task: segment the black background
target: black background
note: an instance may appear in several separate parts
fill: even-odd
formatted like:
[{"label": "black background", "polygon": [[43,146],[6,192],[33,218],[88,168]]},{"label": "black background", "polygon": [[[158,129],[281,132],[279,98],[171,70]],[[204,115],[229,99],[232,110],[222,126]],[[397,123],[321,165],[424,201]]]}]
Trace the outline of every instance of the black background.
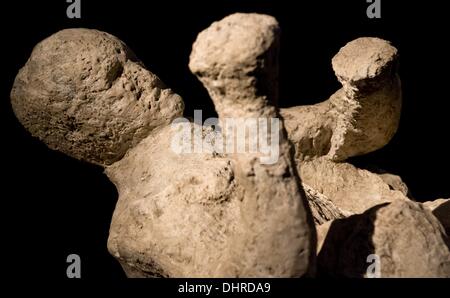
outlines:
[{"label": "black background", "polygon": [[192,43],[198,33],[212,22],[234,12],[255,12],[271,14],[277,18],[282,28],[281,69],[281,107],[314,103],[324,100],[339,87],[331,68],[331,57],[347,42],[360,36],[375,36],[390,40],[400,50],[404,103],[399,131],[389,145],[378,151],[352,160],[360,166],[374,165],[401,176],[408,185],[414,197],[421,201],[450,196],[449,175],[450,156],[447,143],[450,128],[448,111],[449,21],[442,1],[382,1],[382,19],[367,19],[365,0],[341,1],[301,1],[283,0],[157,1],[128,0],[120,1],[82,1],[82,16],[81,20],[67,19],[65,0],[50,1],[19,1],[12,3],[1,3],[1,89],[0,122],[3,135],[1,139],[2,157],[2,240],[3,260],[8,266],[3,268],[9,275],[22,276],[66,278],[66,256],[75,252],[82,257],[82,278],[124,278],[120,267],[108,253],[106,247],[109,225],[117,197],[114,187],[103,174],[101,168],[77,161],[51,150],[28,134],[15,119],[9,104],[9,93],[18,70],[24,65],[36,43],[61,29],[75,27],[95,28],[115,35],[128,44],[147,67],[184,98],[186,105],[186,116],[192,116],[194,109],[203,109],[204,118],[214,115],[213,107],[205,90],[189,71],[187,66]]}]

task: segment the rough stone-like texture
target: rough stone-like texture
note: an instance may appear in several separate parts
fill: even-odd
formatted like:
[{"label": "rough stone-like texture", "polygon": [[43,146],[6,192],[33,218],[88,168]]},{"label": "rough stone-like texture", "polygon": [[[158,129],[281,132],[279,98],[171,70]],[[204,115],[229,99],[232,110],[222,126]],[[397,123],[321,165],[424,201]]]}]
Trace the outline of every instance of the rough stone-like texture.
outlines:
[{"label": "rough stone-like texture", "polygon": [[[363,277],[368,267],[367,256],[374,253],[381,256],[381,277],[450,277],[449,240],[442,227],[449,228],[449,199],[420,204],[408,200],[408,189],[400,177],[388,173],[377,174],[342,162],[349,157],[373,151],[385,145],[397,129],[401,106],[400,80],[397,75],[397,50],[386,41],[376,38],[360,38],[346,44],[332,60],[333,69],[343,87],[325,101],[316,105],[277,110],[279,26],[273,17],[255,14],[234,14],[214,23],[200,34],[193,46],[189,67],[208,90],[222,123],[227,118],[284,118],[277,132],[280,137],[278,162],[262,163],[262,153],[220,154],[216,152],[181,154],[173,151],[173,137],[183,125],[168,126],[171,121],[182,114],[183,102],[152,73],[145,69],[123,42],[104,32],[85,29],[71,29],[58,32],[37,45],[29,60],[16,77],[11,96],[14,112],[25,128],[49,146],[76,158],[105,166],[105,172],[118,188],[119,199],[113,216],[107,248],[119,261],[129,277],[289,277],[315,274],[316,250],[319,251],[319,273],[323,275]],[[190,131],[201,131],[203,138],[210,130],[188,123]],[[224,137],[233,137],[229,131],[223,130]]]},{"label": "rough stone-like texture", "polygon": [[331,161],[324,157],[309,161],[297,164],[299,172],[303,182],[332,201],[334,205],[342,211],[352,214],[361,213],[372,207],[380,204],[384,202],[389,202],[399,200],[410,200],[400,191],[394,190],[378,175],[363,169],[359,169],[348,163],[338,163]]},{"label": "rough stone-like texture", "polygon": [[391,190],[399,191],[405,196],[409,198],[411,198],[411,193],[410,195],[409,189],[405,182],[404,182],[400,176],[388,173],[382,173],[377,175],[388,185]]},{"label": "rough stone-like texture", "polygon": [[[262,164],[258,153],[233,154],[228,157],[212,154],[175,154],[170,147],[171,133],[167,127],[148,137],[132,150],[120,161],[107,168],[107,174],[118,187],[120,198],[113,217],[108,245],[110,251],[121,263],[129,276],[214,277],[293,277],[312,273],[316,254],[315,232],[312,218],[296,169],[290,145],[281,124],[280,131],[279,160],[273,164]],[[215,23],[199,35],[193,47],[190,68],[202,81],[212,97],[219,115],[222,119],[228,117],[277,117],[277,110],[272,104],[276,98],[276,85],[269,87],[277,75],[278,24],[273,17],[254,14],[235,14]]]},{"label": "rough stone-like texture", "polygon": [[[294,107],[280,110],[284,119],[289,138],[295,144],[297,167],[303,182],[311,187],[315,192],[328,198],[341,213],[348,214],[361,213],[369,208],[384,202],[400,199],[407,199],[408,189],[400,177],[386,173],[378,175],[366,170],[361,170],[349,164],[334,162],[343,161],[349,157],[367,153],[379,149],[389,142],[397,129],[401,110],[401,87],[397,71],[397,50],[386,41],[376,38],[359,38],[345,45],[335,56],[332,61],[333,68],[338,79],[344,86],[334,94],[328,100],[315,105]],[[321,219],[315,214],[316,224],[333,217],[333,211],[329,216]]]},{"label": "rough stone-like texture", "polygon": [[315,105],[305,106],[299,106],[281,110],[281,114],[284,118],[289,137],[295,145],[297,160],[307,160],[324,155],[331,160],[342,161],[350,157],[367,153],[379,149],[388,143],[396,131],[399,123],[401,108],[401,89],[399,77],[396,72],[397,64],[397,50],[384,40],[376,38],[358,38],[344,46],[335,56],[332,61],[333,68],[338,79],[343,87],[334,94],[326,101]]},{"label": "rough stone-like texture", "polygon": [[169,123],[184,112],[182,99],[163,84],[158,77],[144,68],[131,51],[122,41],[107,33],[95,30],[83,29],[68,29],[59,32],[40,42],[34,49],[29,59],[17,76],[11,94],[11,103],[16,116],[27,130],[43,141],[52,149],[61,151],[75,158],[103,165],[110,164],[120,159],[128,149],[134,146],[155,128]]},{"label": "rough stone-like texture", "polygon": [[351,213],[346,211],[341,210],[330,200],[325,196],[314,189],[303,183],[303,187],[313,216],[315,225],[317,226],[329,221],[335,219],[343,218],[351,215]]},{"label": "rough stone-like texture", "polygon": [[[268,225],[256,220],[252,214],[255,210],[247,209],[245,203],[248,198],[238,180],[231,160],[221,155],[213,154],[178,154],[171,150],[171,141],[177,129],[166,127],[142,141],[139,145],[129,151],[124,158],[106,169],[107,174],[117,187],[119,194],[119,199],[113,216],[108,243],[108,249],[120,262],[129,277],[163,276],[168,277],[217,277],[260,276],[297,276],[303,272],[303,262],[301,254],[297,254],[298,260],[278,254],[297,247],[291,245],[291,233],[278,233],[289,229],[295,219],[286,212],[286,219],[269,219],[272,215],[266,214]],[[275,237],[258,243],[268,249],[263,264],[271,264],[271,268],[263,271],[254,264],[254,260],[251,256],[255,248],[249,245],[248,237],[254,237],[254,233],[249,227],[262,224],[253,228]],[[289,205],[270,205],[270,208],[278,208],[285,212]]]},{"label": "rough stone-like texture", "polygon": [[173,277],[203,277],[236,276],[251,272],[239,271],[246,259],[236,259],[234,255],[242,252],[232,251],[231,240],[242,221],[239,206],[243,193],[236,183],[235,174],[229,160],[212,154],[178,154],[171,150],[171,139],[176,131],[168,127],[145,139],[122,159],[106,169],[107,174],[117,187],[119,194],[119,199],[113,216],[108,244],[108,249],[120,262],[130,277],[162,276]]},{"label": "rough stone-like texture", "polygon": [[371,263],[367,263],[367,256],[374,253],[380,257],[380,269],[381,277],[450,277],[450,251],[446,243],[448,239],[439,222],[427,208],[422,207],[420,203],[404,200],[378,205],[359,215],[354,215],[348,218],[336,220],[323,226],[323,230],[319,229],[319,239],[322,239],[328,227],[328,231],[321,247],[318,258],[319,273],[325,275],[352,277],[362,277],[366,275],[367,269]]},{"label": "rough stone-like texture", "polygon": [[448,236],[450,236],[450,199],[439,199],[435,200],[426,202],[422,204],[433,212],[433,213],[439,220],[445,229]]},{"label": "rough stone-like texture", "polygon": [[214,23],[208,28],[200,33],[194,43],[190,57],[189,68],[195,74],[208,90],[217,111],[222,118],[231,117],[244,117],[264,115],[269,116],[275,112],[275,108],[265,109],[268,104],[275,104],[278,98],[278,60],[279,26],[274,17],[263,15],[237,13],[226,17],[222,20]]},{"label": "rough stone-like texture", "polygon": [[[281,120],[277,134],[279,138],[278,149],[279,153],[278,160],[272,164],[262,164],[260,153],[242,153],[231,154],[236,175],[236,181],[246,190],[240,208],[244,220],[235,242],[235,249],[240,252],[235,258],[248,260],[253,276],[298,276],[312,272],[315,255],[315,231],[307,200],[304,194],[296,169],[291,145],[287,138],[283,123]],[[255,14],[243,14],[239,13],[228,16],[201,32],[194,43],[189,64],[190,70],[198,77],[210,94],[220,118],[255,118],[264,119],[279,118],[278,110],[275,106],[278,96],[278,69],[279,29],[277,21],[271,16]],[[271,138],[271,132],[267,133],[266,140],[258,139],[258,134],[250,134],[247,141],[266,142]],[[225,138],[235,137],[224,129]]]}]

